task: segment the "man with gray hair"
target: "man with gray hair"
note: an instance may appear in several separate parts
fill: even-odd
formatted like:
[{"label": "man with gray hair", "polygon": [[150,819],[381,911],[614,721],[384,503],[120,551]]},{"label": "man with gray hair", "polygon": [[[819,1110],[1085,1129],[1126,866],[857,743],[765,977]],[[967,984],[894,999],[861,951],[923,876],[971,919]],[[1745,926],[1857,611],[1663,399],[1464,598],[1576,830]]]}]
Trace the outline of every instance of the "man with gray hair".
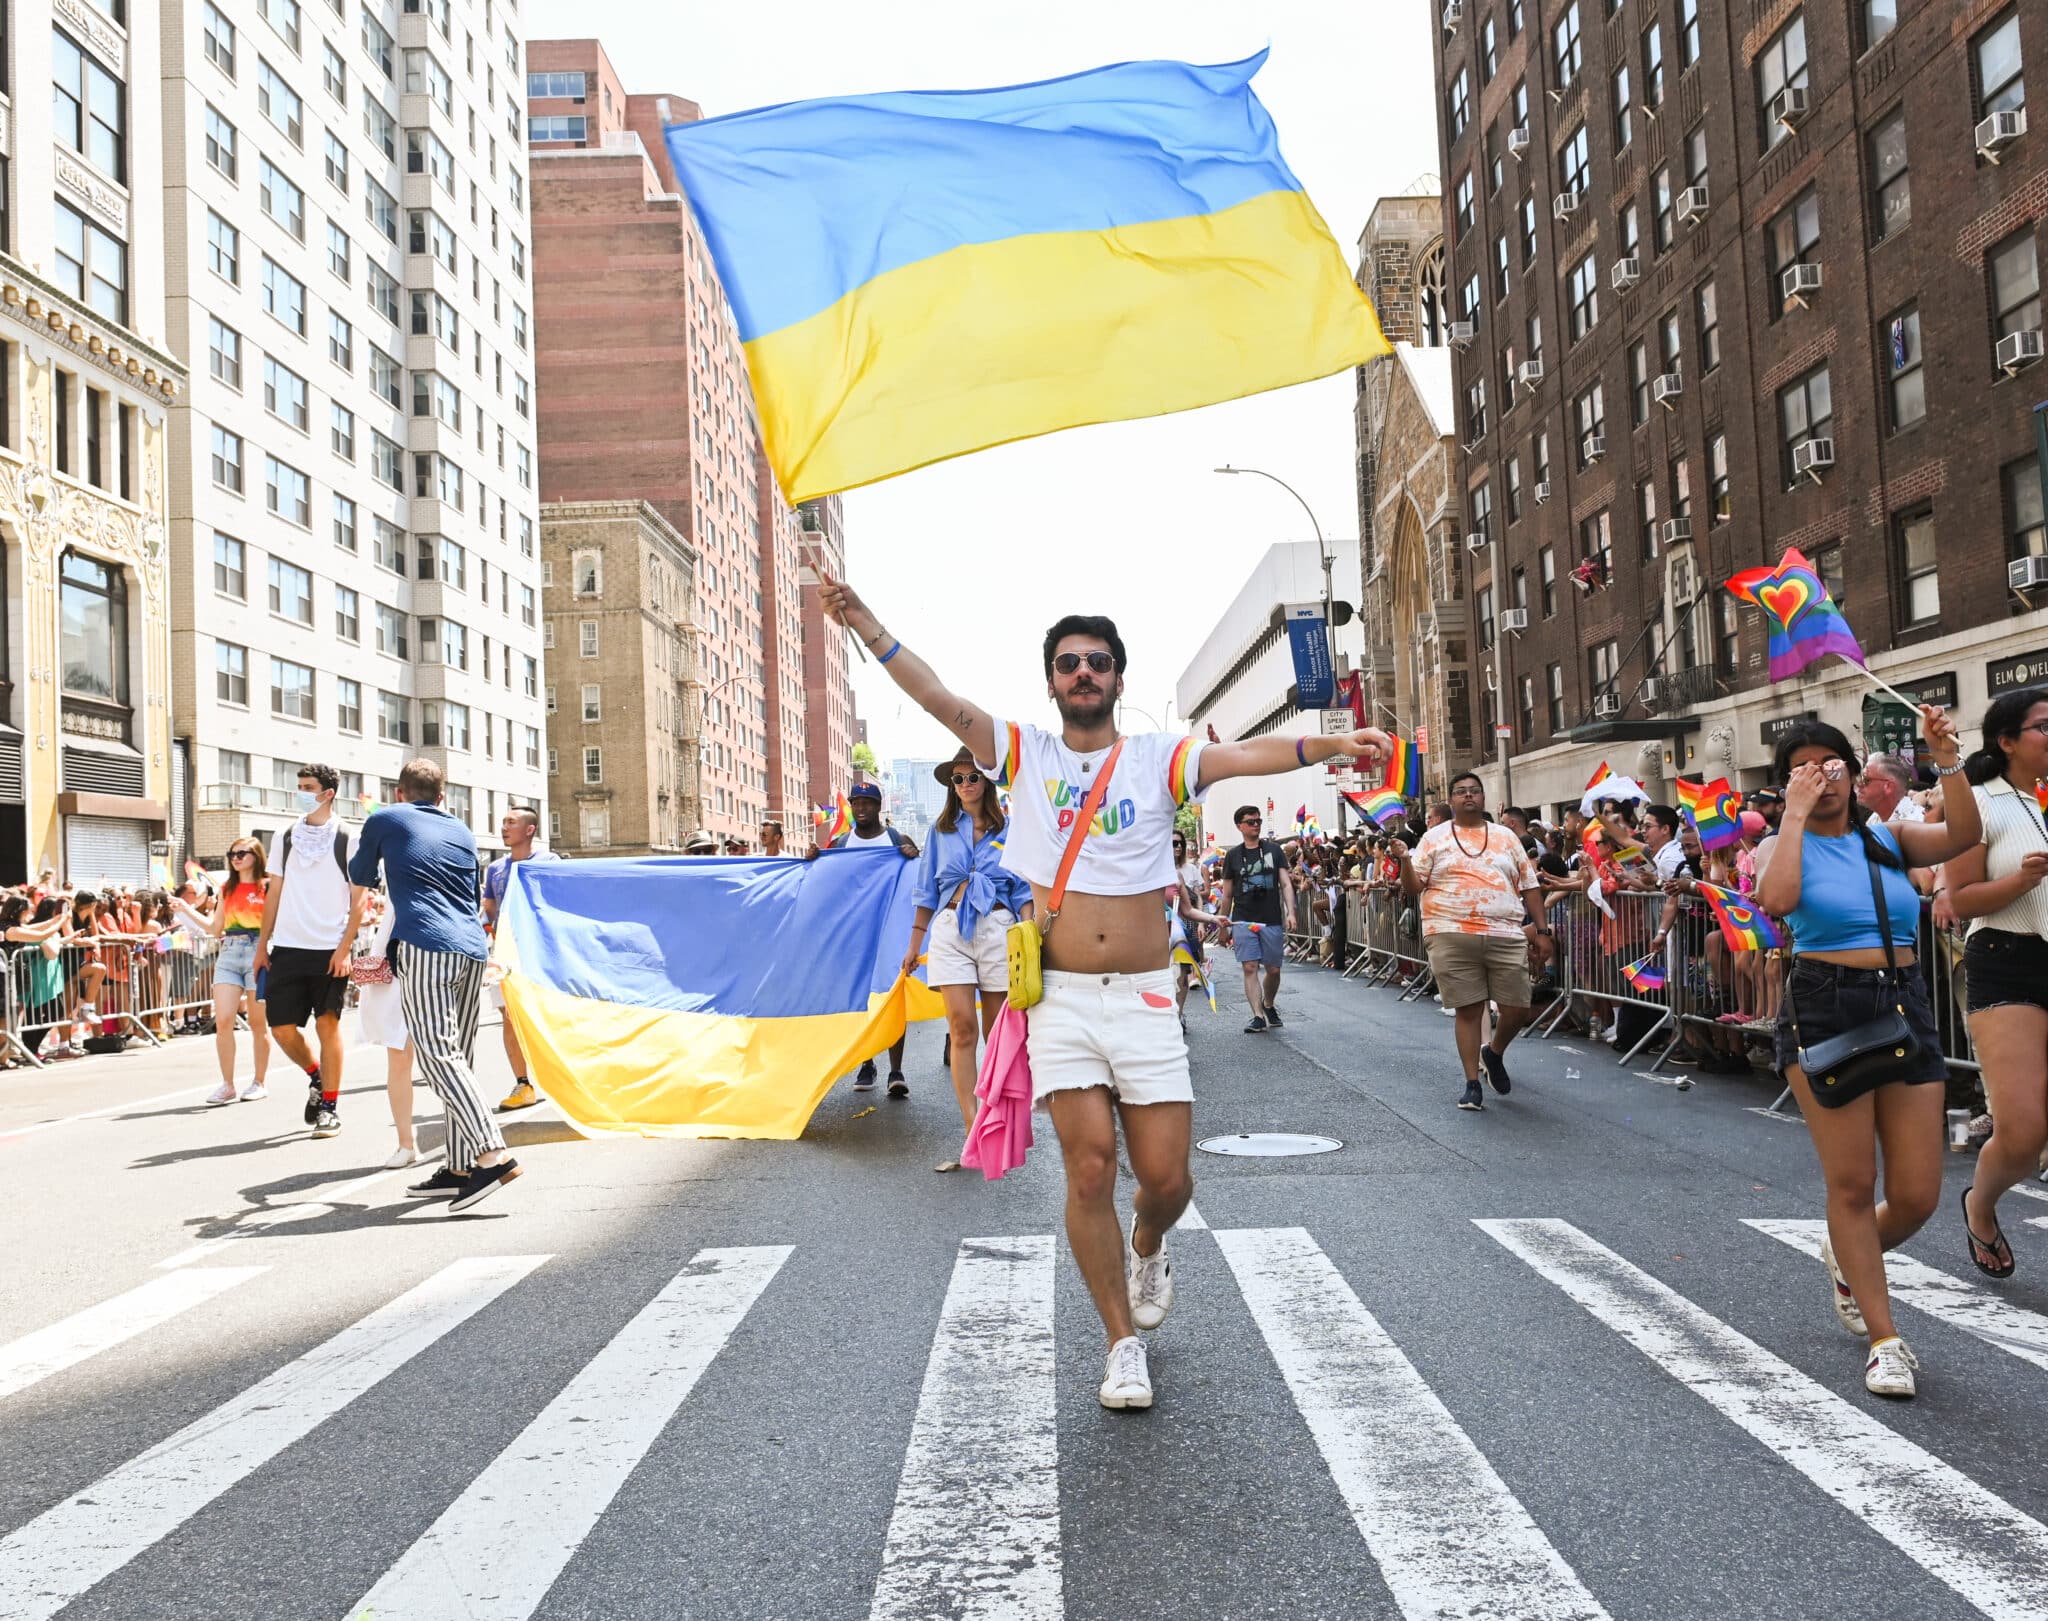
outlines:
[{"label": "man with gray hair", "polygon": [[1904,761],[1891,754],[1873,754],[1865,763],[1858,780],[1857,798],[1875,819],[1882,822],[1924,820],[1924,811],[1910,796],[1915,784],[1914,772]]}]

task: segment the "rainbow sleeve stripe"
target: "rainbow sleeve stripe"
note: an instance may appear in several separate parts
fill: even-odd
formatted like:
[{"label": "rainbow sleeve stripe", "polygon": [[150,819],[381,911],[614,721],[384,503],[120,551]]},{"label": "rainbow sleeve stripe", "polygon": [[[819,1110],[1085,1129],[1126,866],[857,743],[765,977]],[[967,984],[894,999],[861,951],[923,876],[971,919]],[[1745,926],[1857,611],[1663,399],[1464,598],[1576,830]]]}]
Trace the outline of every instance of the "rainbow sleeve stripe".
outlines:
[{"label": "rainbow sleeve stripe", "polygon": [[1699,890],[1707,899],[1729,949],[1735,951],[1777,949],[1783,945],[1783,937],[1772,920],[1741,897],[1729,891],[1701,883]]},{"label": "rainbow sleeve stripe", "polygon": [[666,149],[715,262],[745,349],[769,459],[791,502],[858,486],[978,449],[1079,425],[1166,414],[1332,374],[1391,351],[1331,232],[1282,158],[1274,122],[1250,87],[1265,52],[1215,67],[1171,61],[1128,62],[1039,83],[970,91],[884,93],[789,103],[666,128]]},{"label": "rainbow sleeve stripe", "polygon": [[1393,739],[1395,746],[1392,756],[1387,763],[1381,789],[1405,798],[1419,796],[1421,785],[1420,752],[1414,741],[1397,738]]},{"label": "rainbow sleeve stripe", "polygon": [[1675,781],[1675,791],[1687,818],[1692,821],[1704,849],[1713,850],[1737,842],[1741,835],[1739,820],[1743,796],[1723,778],[1701,785],[1680,778]]},{"label": "rainbow sleeve stripe", "polygon": [[1862,667],[1866,661],[1856,637],[1809,561],[1795,548],[1788,548],[1777,567],[1747,570],[1725,581],[1727,590],[1761,609],[1769,621],[1769,675],[1773,681],[1789,678],[1832,652]]},{"label": "rainbow sleeve stripe", "polygon": [[1011,722],[1004,725],[1003,734],[997,739],[1000,745],[996,762],[996,782],[999,787],[1013,787],[1021,762],[1021,729],[1017,723]]},{"label": "rainbow sleeve stripe", "polygon": [[1188,762],[1193,753],[1194,744],[1192,738],[1182,738],[1175,747],[1169,760],[1168,779],[1169,790],[1175,806],[1185,805],[1192,796],[1194,784],[1188,780],[1187,769]]}]

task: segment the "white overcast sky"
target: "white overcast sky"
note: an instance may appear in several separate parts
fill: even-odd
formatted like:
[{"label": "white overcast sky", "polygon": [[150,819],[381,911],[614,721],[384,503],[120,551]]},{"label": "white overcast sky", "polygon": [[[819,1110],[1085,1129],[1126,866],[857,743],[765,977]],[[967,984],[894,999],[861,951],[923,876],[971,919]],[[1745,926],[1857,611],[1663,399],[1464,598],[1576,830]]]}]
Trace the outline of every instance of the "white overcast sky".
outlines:
[{"label": "white overcast sky", "polygon": [[[945,462],[845,495],[850,578],[886,623],[963,694],[1008,717],[1049,721],[1038,650],[1044,629],[1063,612],[1109,613],[1118,623],[1131,657],[1125,726],[1163,723],[1176,678],[1267,545],[1312,537],[1299,507],[1271,482],[1213,475],[1223,462],[1268,468],[1308,499],[1328,537],[1356,545],[1351,375],[1345,375],[1161,419],[1077,429]],[[681,94],[712,115],[793,99],[900,89],[951,89],[1031,81],[1134,58],[1232,61],[1269,45],[1273,54],[1253,84],[1278,124],[1284,154],[1327,220],[1348,261],[1375,199],[1405,192],[1437,162],[1429,35],[1434,6],[1417,0],[1280,0],[1255,6],[1207,0],[1064,0],[966,5],[950,0],[718,4],[696,0],[528,0],[524,18],[533,38],[598,37],[632,92]],[[954,741],[900,695],[881,669],[855,663],[857,699],[879,756],[951,754]]]}]

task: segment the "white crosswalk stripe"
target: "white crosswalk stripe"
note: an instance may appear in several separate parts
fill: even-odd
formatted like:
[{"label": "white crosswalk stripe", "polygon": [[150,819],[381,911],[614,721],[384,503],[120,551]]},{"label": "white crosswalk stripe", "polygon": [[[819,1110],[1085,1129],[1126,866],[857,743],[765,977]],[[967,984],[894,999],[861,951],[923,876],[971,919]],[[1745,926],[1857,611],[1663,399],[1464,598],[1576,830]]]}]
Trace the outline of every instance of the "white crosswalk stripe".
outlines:
[{"label": "white crosswalk stripe", "polygon": [[[1950,1275],[1895,1251],[1884,1258],[1890,1298],[1942,1321],[2038,1367],[2048,1369],[2048,1318],[2009,1304],[1978,1285]],[[1817,1258],[1826,1229],[1825,1221],[1748,1218],[1745,1224]],[[1816,1288],[1832,1287],[1819,1272],[1822,1281]]]},{"label": "white crosswalk stripe", "polygon": [[1348,1507],[1405,1618],[1499,1617],[1502,1594],[1513,1594],[1512,1614],[1524,1621],[1576,1621],[1607,1616],[1438,1398],[1306,1232],[1300,1229],[1215,1230],[1214,1237]]},{"label": "white crosswalk stripe", "polygon": [[197,1268],[151,1281],[0,1347],[0,1398],[4,1398],[110,1348],[159,1327],[189,1309],[263,1273],[266,1267]]},{"label": "white crosswalk stripe", "polygon": [[1998,1621],[2040,1621],[2048,1612],[2048,1529],[1562,1220],[1478,1220],[1477,1225],[1558,1288],[1932,1574]]},{"label": "white crosswalk stripe", "polygon": [[961,1242],[930,1355],[895,1500],[871,1612],[874,1621],[904,1621],[931,1616],[994,1621],[1058,1621],[1063,1612],[1054,1362],[1054,1242],[1050,1235],[965,1240]]},{"label": "white crosswalk stripe", "polygon": [[[703,1250],[605,1346],[348,1613],[373,1615],[380,1621],[444,1621],[453,1616],[490,1616],[496,1621],[517,1621],[532,1614],[631,1473],[792,1251],[785,1246]],[[544,1514],[508,1513],[508,1505],[544,1505]]]},{"label": "white crosswalk stripe", "polygon": [[0,1541],[0,1621],[43,1621],[163,1537],[535,1270],[547,1255],[467,1258],[456,1261],[147,1451],[57,1505]]}]

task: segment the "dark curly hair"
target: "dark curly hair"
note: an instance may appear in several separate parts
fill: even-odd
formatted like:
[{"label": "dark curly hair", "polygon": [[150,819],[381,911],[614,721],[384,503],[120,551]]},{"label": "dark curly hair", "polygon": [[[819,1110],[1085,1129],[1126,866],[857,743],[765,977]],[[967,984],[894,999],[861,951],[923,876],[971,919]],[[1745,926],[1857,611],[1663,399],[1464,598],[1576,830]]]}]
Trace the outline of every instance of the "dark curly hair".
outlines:
[{"label": "dark curly hair", "polygon": [[1059,642],[1070,636],[1081,636],[1103,641],[1108,644],[1114,663],[1115,671],[1120,677],[1127,668],[1126,648],[1113,621],[1106,616],[1070,614],[1062,617],[1046,631],[1042,652],[1044,671],[1048,680],[1052,678],[1054,658]]}]

